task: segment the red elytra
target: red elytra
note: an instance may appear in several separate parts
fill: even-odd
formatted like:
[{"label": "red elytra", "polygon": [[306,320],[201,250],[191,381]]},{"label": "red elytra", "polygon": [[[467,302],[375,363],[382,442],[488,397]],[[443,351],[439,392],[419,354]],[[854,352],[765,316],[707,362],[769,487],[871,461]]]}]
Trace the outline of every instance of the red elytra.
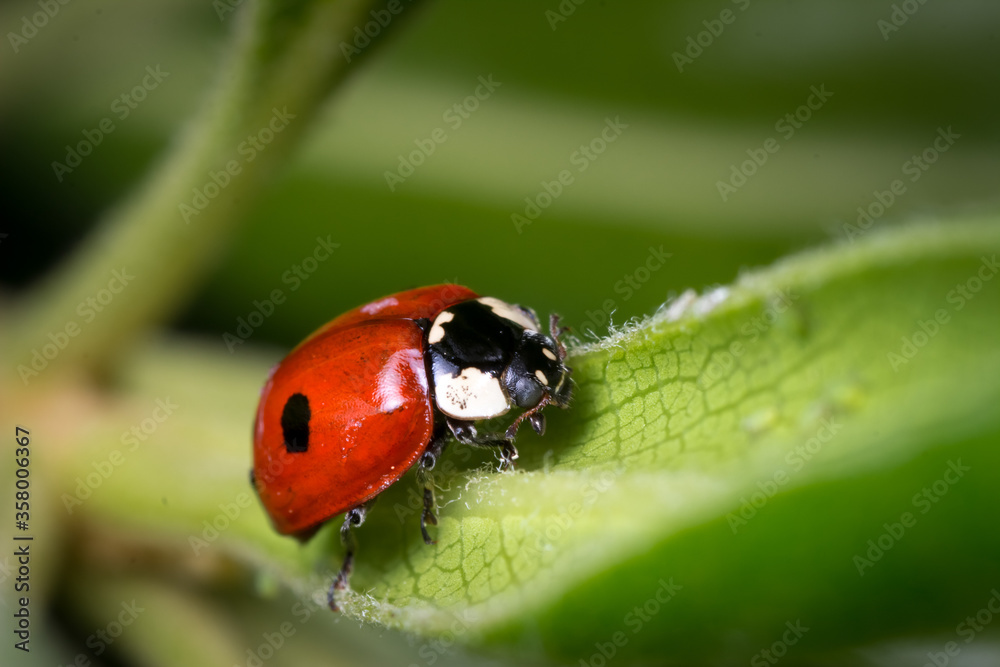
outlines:
[{"label": "red elytra", "polygon": [[[318,329],[276,366],[261,393],[255,427],[254,450],[254,484],[277,531],[307,539],[324,521],[372,499],[395,482],[418,460],[432,437],[434,415],[424,356],[424,332],[415,320],[432,320],[443,310],[458,303],[479,297],[475,292],[459,285],[438,285],[399,293],[350,310]],[[292,396],[305,396],[307,430],[297,432],[306,439],[307,451],[290,451],[286,442],[287,431],[282,422]]]}]

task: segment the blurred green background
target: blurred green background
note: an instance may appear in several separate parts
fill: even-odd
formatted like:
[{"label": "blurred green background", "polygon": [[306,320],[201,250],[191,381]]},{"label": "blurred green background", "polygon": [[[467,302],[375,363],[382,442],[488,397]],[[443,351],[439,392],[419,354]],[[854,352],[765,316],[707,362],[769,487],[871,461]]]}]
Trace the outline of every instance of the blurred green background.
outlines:
[{"label": "blurred green background", "polygon": [[[447,281],[561,314],[579,336],[603,332],[608,312],[615,323],[646,314],[682,290],[728,283],[745,268],[763,265],[797,249],[848,236],[844,229],[900,178],[906,188],[873,224],[880,228],[920,217],[997,207],[1000,4],[989,2],[692,2],[438,2],[404,3],[405,22],[386,44],[364,57],[260,197],[201,286],[170,325],[225,352],[223,337],[277,287],[289,296],[253,335],[249,343],[286,349],[332,316],[360,303],[404,288]],[[4,195],[0,224],[1,298],[11,301],[70,254],[102,214],[141,182],[215,83],[234,14],[220,18],[210,2],[70,2],[23,44],[10,39],[39,8],[36,2],[8,2],[0,10],[6,43],[0,50],[0,174]],[[78,167],[58,180],[51,164],[107,117],[116,126]],[[511,219],[567,168],[574,179],[531,224],[519,228]],[[446,138],[405,181],[390,189],[384,176],[441,127]],[[717,186],[771,138],[780,147],[725,201]],[[122,119],[112,103],[143,80],[148,66],[161,67],[169,76]],[[628,125],[582,173],[572,155],[600,135],[609,117]],[[340,246],[301,284],[282,278],[315,249],[319,236]],[[382,661],[378,633],[369,629],[342,656],[348,661]],[[814,88],[833,93],[792,134],[777,123],[807,103]],[[925,171],[906,166],[932,146],[942,127],[960,135]],[[652,248],[672,255],[660,269],[642,273]],[[485,99],[469,102],[483,77],[500,83]],[[393,636],[394,659],[415,650]],[[449,110],[464,104],[468,113],[458,127]],[[63,610],[56,613],[69,628],[85,625]],[[190,243],[199,243],[197,217],[189,225]],[[679,70],[677,52],[695,56]]]},{"label": "blurred green background", "polygon": [[[613,298],[616,323],[644,313],[685,288],[729,282],[741,268],[764,264],[788,251],[834,237],[898,177],[906,179],[907,190],[875,224],[887,225],[910,217],[995,201],[998,169],[996,107],[999,6],[988,2],[927,3],[885,41],[877,22],[891,18],[891,4],[855,2],[584,3],[553,29],[545,12],[559,9],[557,3],[469,3],[440,1],[406,8],[407,24],[350,78],[235,237],[213,274],[177,322],[183,328],[221,335],[280,283],[282,274],[312,251],[318,234],[342,246],[255,335],[255,341],[289,345],[339,310],[404,287],[450,280],[560,313],[576,326],[602,319],[593,309]],[[0,73],[5,230],[24,237],[0,262],[3,281],[14,288],[38,277],[91,228],[97,215],[137,183],[211,86],[232,13],[223,22],[205,2],[69,4],[16,53],[5,52]],[[79,167],[58,182],[50,164],[106,116],[117,126]],[[572,169],[576,180],[519,235],[511,218],[564,169]],[[392,193],[383,176],[438,127],[448,139]],[[781,147],[724,203],[716,184],[772,136]],[[111,110],[112,102],[142,79],[146,65],[159,65],[171,75],[122,121]],[[569,162],[573,152],[599,135],[606,117],[618,117],[629,126],[582,174]],[[932,145],[939,127],[950,127],[962,137],[914,183],[902,173],[903,164]],[[774,124],[808,100],[811,86],[823,86],[833,95],[787,140]],[[674,257],[631,295],[614,285],[645,263],[649,246],[661,246]],[[482,75],[502,84],[454,130],[443,114],[474,93]],[[681,73],[675,55],[720,26],[725,27]],[[4,9],[4,26],[17,25],[33,3],[11,3]],[[732,12],[732,24],[717,22],[723,9]]]}]

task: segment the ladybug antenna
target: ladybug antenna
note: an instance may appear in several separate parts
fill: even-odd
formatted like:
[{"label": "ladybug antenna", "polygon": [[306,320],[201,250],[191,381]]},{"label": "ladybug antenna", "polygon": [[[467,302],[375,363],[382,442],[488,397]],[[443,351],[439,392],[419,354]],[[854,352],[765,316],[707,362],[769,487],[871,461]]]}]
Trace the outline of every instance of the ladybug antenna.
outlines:
[{"label": "ladybug antenna", "polygon": [[565,346],[560,339],[560,336],[568,331],[569,327],[559,327],[559,315],[552,313],[554,314],[550,314],[550,335],[557,346],[560,362],[564,361],[567,355],[567,352]]}]

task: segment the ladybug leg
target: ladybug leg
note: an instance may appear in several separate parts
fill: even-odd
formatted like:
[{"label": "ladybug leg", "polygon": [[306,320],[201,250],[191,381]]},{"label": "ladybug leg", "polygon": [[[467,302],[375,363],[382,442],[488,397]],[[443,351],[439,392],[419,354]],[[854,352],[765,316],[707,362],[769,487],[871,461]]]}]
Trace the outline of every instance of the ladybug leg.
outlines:
[{"label": "ladybug leg", "polygon": [[463,444],[481,447],[499,447],[501,456],[500,471],[511,469],[519,456],[510,431],[502,435],[491,433],[479,433],[472,422],[448,418],[447,422],[450,429],[458,441]]},{"label": "ladybug leg", "polygon": [[332,611],[340,611],[335,599],[337,591],[345,590],[349,584],[349,577],[353,567],[354,553],[357,547],[355,539],[351,529],[364,523],[367,513],[375,499],[373,499],[347,511],[340,532],[341,540],[345,548],[345,557],[341,569],[328,590],[328,605]]},{"label": "ladybug leg", "polygon": [[448,431],[442,427],[438,429],[418,463],[417,474],[418,482],[423,486],[423,510],[420,524],[421,532],[426,545],[435,544],[426,527],[426,524],[437,525],[438,521],[434,513],[435,503],[432,471],[448,442]]},{"label": "ladybug leg", "polygon": [[435,501],[432,486],[425,486],[423,490],[423,508],[420,525],[421,531],[425,544],[429,545],[436,544],[436,540],[431,537],[426,527],[428,523],[436,526],[438,523],[436,515],[434,513]]},{"label": "ladybug leg", "polygon": [[519,458],[518,452],[512,440],[503,440],[498,443],[501,449],[501,457],[500,470],[502,471],[514,468],[515,464],[514,462]]}]

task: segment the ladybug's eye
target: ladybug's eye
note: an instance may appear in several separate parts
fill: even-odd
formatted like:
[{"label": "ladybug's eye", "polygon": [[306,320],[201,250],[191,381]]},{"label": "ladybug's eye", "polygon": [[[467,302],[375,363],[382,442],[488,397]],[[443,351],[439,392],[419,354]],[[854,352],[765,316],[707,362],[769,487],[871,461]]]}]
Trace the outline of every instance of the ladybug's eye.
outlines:
[{"label": "ladybug's eye", "polygon": [[286,451],[290,453],[299,453],[308,451],[311,413],[308,397],[300,393],[294,393],[286,402],[281,415],[281,424]]},{"label": "ladybug's eye", "polygon": [[516,405],[521,408],[527,409],[536,406],[543,397],[543,387],[537,377],[528,373],[519,361],[515,361],[504,376],[504,380],[509,394]]}]

